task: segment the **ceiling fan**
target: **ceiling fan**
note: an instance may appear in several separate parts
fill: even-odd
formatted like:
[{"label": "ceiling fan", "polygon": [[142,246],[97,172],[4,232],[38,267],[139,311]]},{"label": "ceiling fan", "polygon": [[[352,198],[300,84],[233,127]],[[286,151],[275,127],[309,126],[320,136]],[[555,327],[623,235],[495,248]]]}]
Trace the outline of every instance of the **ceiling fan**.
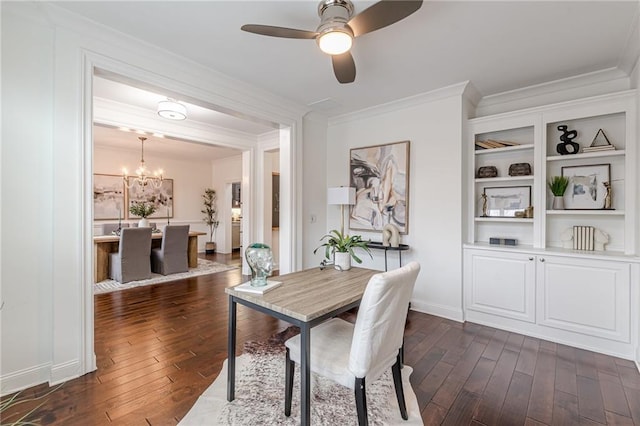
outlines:
[{"label": "ceiling fan", "polygon": [[318,7],[318,14],[321,18],[321,22],[316,31],[311,31],[265,25],[254,24],[242,25],[241,30],[257,34],[276,37],[302,39],[315,39],[321,50],[331,56],[335,76],[340,83],[350,83],[354,81],[356,73],[355,63],[350,51],[354,38],[385,27],[401,20],[416,12],[422,5],[423,0],[383,0],[374,4],[360,13],[352,17],[354,9],[351,0],[322,0]]}]

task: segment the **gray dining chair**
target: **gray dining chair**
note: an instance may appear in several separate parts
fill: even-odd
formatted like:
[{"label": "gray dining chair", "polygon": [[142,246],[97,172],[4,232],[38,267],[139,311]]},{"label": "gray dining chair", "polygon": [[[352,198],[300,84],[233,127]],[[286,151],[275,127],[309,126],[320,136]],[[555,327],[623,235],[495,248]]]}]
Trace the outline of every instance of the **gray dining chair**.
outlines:
[{"label": "gray dining chair", "polygon": [[120,235],[119,249],[117,253],[111,253],[109,257],[109,274],[110,278],[121,283],[125,283],[130,281],[146,279],[151,277],[150,258],[151,249],[152,233],[151,228],[123,228]]},{"label": "gray dining chair", "polygon": [[[408,311],[407,309],[420,268],[418,262],[412,261],[404,267],[372,276],[365,289],[356,319],[355,325],[338,318],[334,318],[311,329],[310,346],[310,368],[312,372],[332,380],[337,383],[354,390],[359,426],[368,425],[365,382],[370,384],[379,378],[386,370],[391,369],[397,398],[401,416],[404,420],[408,419],[401,374],[402,364],[401,350],[403,345],[404,329]],[[300,334],[286,341],[285,398],[285,415],[290,416],[291,408],[294,370],[294,363],[300,363]]]},{"label": "gray dining chair", "polygon": [[167,225],[164,230],[161,247],[152,249],[151,254],[151,268],[153,272],[165,275],[188,271],[188,251],[189,225]]},{"label": "gray dining chair", "polygon": [[101,227],[102,235],[112,235],[113,232],[118,230],[119,226],[121,228],[125,228],[129,226],[129,224],[127,223],[123,223],[119,225],[117,224],[112,224],[108,223],[110,224],[102,224]]}]

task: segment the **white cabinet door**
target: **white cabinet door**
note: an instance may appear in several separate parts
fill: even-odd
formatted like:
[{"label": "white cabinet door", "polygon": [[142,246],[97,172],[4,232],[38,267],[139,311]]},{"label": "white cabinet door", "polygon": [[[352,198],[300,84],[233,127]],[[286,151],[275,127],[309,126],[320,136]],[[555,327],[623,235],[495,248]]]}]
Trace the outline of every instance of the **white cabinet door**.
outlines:
[{"label": "white cabinet door", "polygon": [[533,255],[504,252],[492,252],[484,250],[465,250],[465,304],[467,309],[535,323],[535,259]]},{"label": "white cabinet door", "polygon": [[630,265],[626,263],[548,256],[539,256],[537,264],[538,292],[538,323],[542,325],[623,342],[630,342]]}]

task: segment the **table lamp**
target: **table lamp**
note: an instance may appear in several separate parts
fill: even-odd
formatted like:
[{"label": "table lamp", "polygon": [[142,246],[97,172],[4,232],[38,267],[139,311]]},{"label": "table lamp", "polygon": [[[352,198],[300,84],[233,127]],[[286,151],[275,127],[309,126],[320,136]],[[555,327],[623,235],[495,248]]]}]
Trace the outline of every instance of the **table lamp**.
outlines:
[{"label": "table lamp", "polygon": [[341,205],[341,233],[344,234],[344,205],[354,205],[356,200],[356,189],[352,187],[336,187],[334,188],[328,188],[327,193],[327,203],[330,205]]}]

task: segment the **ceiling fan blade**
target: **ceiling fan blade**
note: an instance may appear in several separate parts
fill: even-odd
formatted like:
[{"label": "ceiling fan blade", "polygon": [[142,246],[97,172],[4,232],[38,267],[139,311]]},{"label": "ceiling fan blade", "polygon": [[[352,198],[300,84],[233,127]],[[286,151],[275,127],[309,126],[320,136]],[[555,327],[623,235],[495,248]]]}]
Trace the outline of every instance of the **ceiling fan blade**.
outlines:
[{"label": "ceiling fan blade", "polygon": [[339,82],[343,84],[348,83],[352,83],[355,79],[356,73],[356,69],[354,60],[350,52],[347,52],[342,54],[332,56],[332,62],[335,76]]},{"label": "ceiling fan blade", "polygon": [[382,0],[352,18],[348,23],[354,33],[355,37],[380,29],[397,22],[407,17],[418,10],[422,6],[423,0]]},{"label": "ceiling fan blade", "polygon": [[242,25],[241,30],[261,35],[286,38],[303,39],[314,39],[318,36],[316,32],[280,27],[255,24]]}]

